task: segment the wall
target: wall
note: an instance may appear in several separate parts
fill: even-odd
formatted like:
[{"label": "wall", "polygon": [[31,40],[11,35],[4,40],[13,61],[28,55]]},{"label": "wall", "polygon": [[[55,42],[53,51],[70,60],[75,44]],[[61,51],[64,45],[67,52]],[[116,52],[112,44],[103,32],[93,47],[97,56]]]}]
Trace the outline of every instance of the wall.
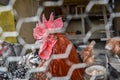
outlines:
[{"label": "wall", "polygon": [[[116,35],[119,35],[120,37],[120,17],[116,17],[118,18],[114,18],[114,25],[113,23],[115,31]],[[120,0],[116,0],[115,5],[115,12],[120,12]]]},{"label": "wall", "polygon": [[[33,0],[16,0],[15,5],[14,3],[14,8],[15,8],[18,14],[18,16],[16,16],[16,23],[18,20],[18,18],[24,17],[22,18],[26,17],[30,17],[35,15],[37,10],[38,5],[39,3],[37,1]],[[33,43],[34,41],[32,33],[33,33],[33,28],[35,27],[35,23],[25,23],[24,25],[23,23],[20,34],[27,43]]]},{"label": "wall", "polygon": [[81,31],[82,29],[81,21],[79,20],[74,20],[76,21],[73,20],[71,21],[70,22],[67,28],[66,32],[73,33],[71,32],[75,32],[79,30],[79,31],[83,32]]}]

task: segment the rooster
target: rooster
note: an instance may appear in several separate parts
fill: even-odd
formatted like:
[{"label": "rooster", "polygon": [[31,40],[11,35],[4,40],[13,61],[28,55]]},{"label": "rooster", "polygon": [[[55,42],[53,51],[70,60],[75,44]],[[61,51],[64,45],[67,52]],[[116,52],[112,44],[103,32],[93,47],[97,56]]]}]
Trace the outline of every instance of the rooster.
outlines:
[{"label": "rooster", "polygon": [[[43,60],[43,65],[44,63],[44,62],[48,60],[51,56],[51,55],[56,54],[64,54],[68,45],[72,43],[66,38],[64,34],[60,33],[56,33],[58,32],[54,30],[60,30],[62,28],[63,24],[63,22],[61,18],[58,18],[54,20],[53,15],[53,13],[51,13],[50,18],[48,21],[46,19],[44,15],[43,15],[42,19],[42,23],[38,22],[38,23],[35,28],[33,32],[33,34],[34,38],[38,41],[36,42],[43,41],[43,43],[40,48],[38,53],[39,57]],[[50,72],[53,77],[62,77],[66,76],[68,72],[71,67],[72,64],[77,64],[80,63],[79,61],[77,52],[74,46],[72,46],[72,48],[70,52],[69,57],[64,59],[55,59],[51,61],[49,65],[47,70]],[[84,53],[86,51],[83,51],[81,55],[83,59],[83,62],[91,64],[93,63],[92,59],[93,59],[92,49],[94,45],[94,42],[92,42],[88,47],[88,53],[85,53],[85,56]],[[70,79],[71,80],[84,80],[84,72],[85,68],[79,68],[81,69],[76,69],[74,70]],[[34,75],[34,80],[48,80],[48,79],[45,73],[43,72],[39,72]],[[40,63],[38,67],[41,67],[42,66]],[[70,62],[71,64],[69,64]]]},{"label": "rooster", "polygon": [[111,38],[106,41],[106,46],[104,47],[113,53],[113,54],[118,55],[120,54],[120,38],[118,37],[113,37],[115,38]]}]

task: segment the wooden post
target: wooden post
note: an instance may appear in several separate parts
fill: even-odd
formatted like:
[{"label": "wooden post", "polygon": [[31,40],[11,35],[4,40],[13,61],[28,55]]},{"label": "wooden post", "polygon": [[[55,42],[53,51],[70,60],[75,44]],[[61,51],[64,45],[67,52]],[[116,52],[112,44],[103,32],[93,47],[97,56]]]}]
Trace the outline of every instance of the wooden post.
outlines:
[{"label": "wooden post", "polygon": [[[108,19],[107,18],[107,14],[105,6],[103,6],[103,13],[104,23],[106,26]],[[108,38],[110,38],[110,29],[106,27],[105,26],[106,32],[107,39]]]}]

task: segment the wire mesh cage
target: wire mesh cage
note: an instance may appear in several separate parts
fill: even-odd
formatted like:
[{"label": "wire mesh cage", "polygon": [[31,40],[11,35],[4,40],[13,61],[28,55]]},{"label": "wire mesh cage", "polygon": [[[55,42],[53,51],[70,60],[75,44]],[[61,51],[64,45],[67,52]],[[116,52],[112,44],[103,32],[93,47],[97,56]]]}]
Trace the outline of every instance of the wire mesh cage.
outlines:
[{"label": "wire mesh cage", "polygon": [[[2,52],[0,52],[2,56],[0,62],[0,79],[3,80],[53,80],[75,80],[71,78],[71,77],[76,69],[85,69],[88,65],[85,63],[78,63],[80,62],[73,63],[68,59],[71,54],[69,53],[72,51],[73,45],[72,43],[69,43],[66,48],[64,54],[53,54],[49,59],[45,61],[40,58],[37,54],[38,50],[41,46],[42,42],[38,44],[35,44],[35,42],[31,43],[27,43],[24,37],[22,36],[21,35],[21,31],[22,25],[30,24],[31,26],[31,23],[37,23],[38,21],[42,22],[41,20],[41,16],[47,7],[52,7],[53,10],[49,12],[54,12],[55,16],[56,19],[60,16],[62,17],[64,23],[63,24],[63,28],[60,30],[54,30],[54,32],[65,33],[67,30],[72,20],[76,20],[81,22],[81,30],[80,35],[72,35],[66,34],[67,38],[69,39],[76,44],[84,43],[85,44],[89,43],[89,40],[92,39],[98,38],[103,41],[112,36],[111,32],[112,28],[113,25],[112,25],[114,18],[119,17],[120,17],[120,13],[118,12],[114,12],[114,5],[110,5],[111,0],[91,0],[84,6],[77,5],[74,3],[69,5],[63,4],[68,2],[66,1],[68,0],[34,0],[36,1],[31,0],[29,1],[32,1],[34,6],[36,6],[34,2],[38,2],[37,8],[32,9],[34,14],[31,15],[33,16],[19,16],[19,14],[14,8],[15,2],[18,0],[4,0],[7,2],[1,2],[3,0],[0,0],[0,2],[4,5],[0,7],[0,16],[2,12],[11,11],[12,11],[13,17],[15,17],[17,21],[15,26],[16,30],[11,31],[3,30],[3,28],[1,24],[0,25],[1,26],[0,31],[0,37],[1,41],[0,41]],[[59,62],[59,60],[65,59],[66,64],[68,64],[69,68],[64,76],[55,76],[55,73],[54,75],[49,71],[49,67],[53,60],[54,64],[58,65],[59,64],[54,62],[55,60]],[[96,48],[94,52],[95,53],[96,65],[98,61],[102,63],[99,64],[102,65],[106,67],[107,70],[107,64],[106,66],[107,61],[106,54],[104,54],[104,53],[108,53],[107,51],[103,49],[99,50]],[[95,24],[92,19],[92,18],[96,18],[91,13],[92,9],[94,12],[94,6],[98,5],[102,7],[100,12],[98,12],[103,14],[97,15],[95,16],[100,16],[99,22],[101,19],[101,16],[103,17],[102,19],[104,19],[102,23],[100,22],[100,24]],[[15,44],[5,40],[9,37],[15,37],[17,38],[15,42]],[[26,34],[27,32],[27,28],[28,28],[32,30],[34,29],[31,27],[27,27],[22,29],[25,30],[26,28]],[[103,53],[102,56],[104,56],[104,59],[103,57],[98,59],[97,57],[101,55],[100,54],[97,53]],[[85,23],[89,26],[89,29],[86,31]],[[58,15],[57,15],[60,10],[62,11],[59,13],[64,13],[64,15]],[[63,70],[57,69],[58,73]],[[54,10],[54,7],[58,7],[56,9],[57,11]],[[39,64],[39,68],[35,66]],[[81,79],[77,78],[77,80],[83,80]],[[30,37],[33,36],[32,33]],[[71,8],[75,7],[74,8],[74,9]],[[98,33],[95,32],[100,32]]]}]

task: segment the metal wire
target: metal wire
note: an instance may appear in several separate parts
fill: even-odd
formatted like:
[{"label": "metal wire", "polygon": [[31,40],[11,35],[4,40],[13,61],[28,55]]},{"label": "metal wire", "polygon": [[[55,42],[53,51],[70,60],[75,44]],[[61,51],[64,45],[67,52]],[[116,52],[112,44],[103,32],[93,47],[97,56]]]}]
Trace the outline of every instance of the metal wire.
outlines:
[{"label": "metal wire", "polygon": [[[77,15],[72,15],[68,14],[65,21],[64,22],[64,28],[61,30],[58,31],[63,32],[64,32],[68,26],[69,22],[72,18],[80,18],[84,17],[82,18],[89,20],[87,21],[91,28],[86,34],[83,38],[83,42],[85,43],[88,42],[89,39],[93,33],[97,30],[101,30],[101,27],[106,30],[106,34],[107,36],[106,38],[112,37],[110,35],[110,29],[112,25],[112,22],[115,17],[120,17],[120,12],[113,12],[111,8],[110,6],[109,8],[109,3],[108,5],[109,0],[90,0],[88,4],[85,9],[85,13],[84,11],[82,14],[75,16]],[[43,5],[38,8],[36,13],[38,13],[35,16],[27,17],[20,18],[17,23],[16,27],[16,31],[14,32],[5,32],[1,31],[2,36],[0,36],[0,39],[4,40],[6,37],[10,37],[10,36],[14,37],[18,37],[18,39],[19,43],[23,45],[23,50],[22,48],[21,56],[24,56],[26,52],[28,49],[32,49],[34,46],[34,48],[38,48],[41,47],[37,45],[33,43],[34,44],[29,44],[25,42],[23,38],[18,34],[20,34],[20,30],[23,23],[37,22],[40,18],[40,16],[42,13],[45,7],[52,6],[60,6],[62,5],[64,0],[60,0],[56,1],[47,1],[43,2]],[[110,18],[109,19],[105,25],[101,24],[102,25],[96,25],[89,19],[88,14],[91,10],[94,5],[101,5],[99,4],[105,5],[107,10],[108,10],[110,14]],[[69,56],[69,51],[70,53],[71,47],[73,45],[69,44],[67,48],[65,54],[53,55],[51,57],[48,61],[44,63],[43,67],[38,68],[29,70],[27,74],[26,79],[22,79],[24,80],[28,80],[30,76],[30,74],[36,72],[40,72],[45,71],[46,68],[52,60],[60,58],[65,58]],[[71,76],[73,71],[78,68],[82,68],[87,66],[86,65],[85,63],[81,63],[77,64],[73,64],[69,70],[67,75],[63,77],[52,77],[51,75],[51,80],[69,80]],[[8,0],[10,1],[8,5],[0,7],[0,12],[8,11],[13,9],[13,5],[14,5],[16,0]],[[7,65],[10,62],[14,61],[18,61],[21,60],[21,57],[8,57],[7,60]],[[7,71],[6,67],[0,67],[0,71]],[[48,73],[50,77],[50,75],[52,74]],[[14,80],[16,80],[15,78]],[[17,80],[19,80],[18,78]]]}]

